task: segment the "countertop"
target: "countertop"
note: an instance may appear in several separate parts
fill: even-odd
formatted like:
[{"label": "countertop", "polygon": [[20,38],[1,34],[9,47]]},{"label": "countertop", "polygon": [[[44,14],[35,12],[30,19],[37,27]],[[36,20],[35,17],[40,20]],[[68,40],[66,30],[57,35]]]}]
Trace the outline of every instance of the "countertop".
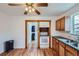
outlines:
[{"label": "countertop", "polygon": [[79,44],[79,43],[75,42],[77,41],[70,42],[66,42],[70,40],[70,39],[58,36],[52,36],[55,38],[67,45],[77,50],[78,52],[79,50],[79,46],[72,45],[75,44],[73,43]]}]

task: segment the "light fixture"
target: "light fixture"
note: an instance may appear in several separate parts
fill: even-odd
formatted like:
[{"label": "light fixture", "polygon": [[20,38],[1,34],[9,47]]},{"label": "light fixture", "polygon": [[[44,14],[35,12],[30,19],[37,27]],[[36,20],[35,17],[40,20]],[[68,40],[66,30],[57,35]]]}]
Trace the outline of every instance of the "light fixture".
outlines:
[{"label": "light fixture", "polygon": [[26,11],[28,11],[28,8],[25,8]]},{"label": "light fixture", "polygon": [[28,3],[28,5],[31,5],[33,3]]},{"label": "light fixture", "polygon": [[32,11],[35,11],[34,7],[33,9],[32,7]]},{"label": "light fixture", "polygon": [[35,11],[35,8],[31,7],[33,6],[29,6],[24,9],[30,13],[33,11]]},{"label": "light fixture", "polygon": [[32,11],[30,8],[29,10],[30,14]]},{"label": "light fixture", "polygon": [[30,9],[33,7],[31,6],[27,7]]}]

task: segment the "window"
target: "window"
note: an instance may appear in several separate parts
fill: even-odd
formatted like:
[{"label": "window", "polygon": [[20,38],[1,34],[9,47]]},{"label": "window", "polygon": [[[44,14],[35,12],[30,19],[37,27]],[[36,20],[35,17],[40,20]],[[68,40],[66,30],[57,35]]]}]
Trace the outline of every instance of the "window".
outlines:
[{"label": "window", "polygon": [[74,17],[73,15],[73,33],[77,35],[79,35],[79,15],[75,15]]},{"label": "window", "polygon": [[35,32],[35,26],[32,26],[32,30],[31,28],[32,32]]}]

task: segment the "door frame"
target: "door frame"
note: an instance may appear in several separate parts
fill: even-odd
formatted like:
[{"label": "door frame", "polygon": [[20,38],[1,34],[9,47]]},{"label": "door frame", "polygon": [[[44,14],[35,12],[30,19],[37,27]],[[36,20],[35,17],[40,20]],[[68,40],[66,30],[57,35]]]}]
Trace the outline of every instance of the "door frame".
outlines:
[{"label": "door frame", "polygon": [[[25,48],[27,48],[27,23],[30,22],[38,22],[38,29],[39,27],[39,22],[49,22],[49,48],[51,48],[51,20],[25,20]],[[40,32],[38,30],[38,48],[40,48]]]}]

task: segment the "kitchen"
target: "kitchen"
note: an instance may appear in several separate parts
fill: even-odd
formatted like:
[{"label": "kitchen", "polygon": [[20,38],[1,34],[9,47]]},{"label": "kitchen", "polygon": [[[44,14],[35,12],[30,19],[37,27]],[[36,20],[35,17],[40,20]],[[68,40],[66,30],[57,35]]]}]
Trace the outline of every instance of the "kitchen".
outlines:
[{"label": "kitchen", "polygon": [[[58,56],[78,56],[79,55],[79,38],[78,38],[78,26],[79,24],[78,23],[79,23],[79,20],[78,20],[78,15],[75,15],[75,18],[74,19],[70,18],[71,17],[65,16],[61,18],[56,21],[56,31],[60,32],[60,33],[66,33],[68,36],[65,36],[64,34],[61,36],[58,35],[58,36],[54,36],[52,37],[52,47],[54,51],[54,55],[56,55],[57,56],[58,55]],[[74,24],[75,27],[73,27],[73,29],[71,28],[71,25],[73,26],[73,24]],[[74,23],[71,23],[72,22],[72,20],[74,20]],[[77,24],[76,26],[75,24]],[[63,37],[64,35],[65,37]],[[74,28],[74,31],[73,31]],[[75,24],[74,23],[75,23]]]},{"label": "kitchen", "polygon": [[[29,12],[28,14],[26,13],[23,14],[25,8],[23,5],[22,7],[20,6],[15,7],[15,5],[6,3],[2,3],[4,4],[0,4],[1,9],[0,10],[1,11],[0,14],[1,15],[0,24],[1,29],[0,32],[1,38],[0,43],[1,41],[0,46],[1,44],[0,49],[0,55],[2,52],[4,56],[5,55],[4,48],[4,42],[8,41],[9,40],[14,40],[14,47],[13,45],[14,49],[10,51],[13,51],[8,53],[7,52],[6,56],[9,55],[7,56],[15,55],[13,56],[19,55],[26,56],[30,55],[29,56],[35,55],[33,56],[40,56],[38,55],[43,56],[78,56],[79,54],[79,19],[78,21],[79,17],[79,4],[77,3],[53,3],[43,4],[43,6],[47,6],[42,8],[40,7],[36,8],[41,11],[39,11],[39,12],[35,13]],[[32,42],[34,43],[35,41],[34,48],[35,46],[35,51],[33,48]],[[26,5],[30,6],[28,2]],[[29,50],[28,47],[29,47],[31,48]],[[28,43],[30,43],[30,46],[29,45]],[[41,14],[39,13],[40,12],[41,12]],[[31,35],[30,33],[31,31]],[[13,6],[10,6],[11,5]]]}]

